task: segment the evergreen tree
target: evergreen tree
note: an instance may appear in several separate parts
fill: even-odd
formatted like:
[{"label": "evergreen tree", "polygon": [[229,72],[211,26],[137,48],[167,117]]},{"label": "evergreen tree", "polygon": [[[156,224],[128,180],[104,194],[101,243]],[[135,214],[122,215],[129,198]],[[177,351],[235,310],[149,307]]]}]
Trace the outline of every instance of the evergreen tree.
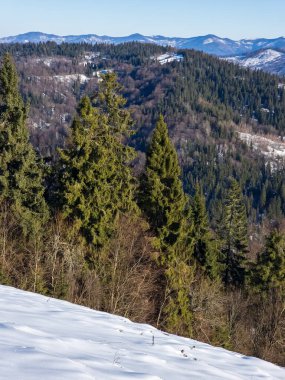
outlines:
[{"label": "evergreen tree", "polygon": [[99,90],[94,99],[94,104],[103,119],[105,119],[105,123],[108,127],[108,132],[111,136],[112,144],[111,150],[113,149],[112,154],[117,170],[118,194],[114,193],[113,196],[118,196],[117,203],[122,203],[121,209],[125,210],[136,209],[137,207],[134,202],[135,180],[128,165],[136,156],[135,150],[128,145],[127,142],[129,138],[133,133],[133,121],[130,112],[125,108],[126,100],[121,94],[122,88],[115,73],[111,72],[104,75],[103,80],[100,84]]},{"label": "evergreen tree", "polygon": [[190,308],[190,289],[191,285],[195,280],[195,266],[190,266],[178,256],[166,269],[166,292],[167,302],[164,310],[165,316],[165,327],[169,331],[175,334],[190,336],[192,335],[193,314]]},{"label": "evergreen tree", "polygon": [[223,213],[223,219],[221,222],[221,234],[223,247],[222,248],[222,261],[224,266],[223,275],[223,279],[226,286],[230,285],[239,286],[243,285],[245,277],[246,254],[248,250],[247,229],[247,222],[246,211],[241,192],[238,182],[236,180],[232,180],[227,195]]},{"label": "evergreen tree", "polygon": [[[97,247],[102,246],[111,235],[119,212],[128,212],[136,208],[134,201],[134,181],[128,164],[133,155],[133,150],[123,144],[123,139],[128,132],[119,116],[124,115],[125,120],[129,120],[129,114],[121,109],[122,103],[114,105],[110,99],[109,107],[113,107],[111,115],[107,108],[101,107],[100,99],[104,97],[100,91],[99,98],[98,107],[93,107],[89,98],[85,97],[80,101],[77,116],[74,120],[71,129],[71,143],[68,149],[60,151],[62,165],[64,169],[64,174],[62,179],[63,193],[63,205],[64,215],[72,221],[75,229],[80,231],[87,241]],[[116,92],[117,88],[112,76],[105,76],[102,87],[106,86],[114,94],[113,98],[120,99]],[[118,122],[112,123],[113,119]]]},{"label": "evergreen tree", "polygon": [[146,161],[146,167],[142,182],[142,194],[141,205],[146,214],[153,229],[159,238],[162,249],[168,248],[178,243],[185,234],[187,226],[186,214],[187,200],[183,190],[182,182],[180,178],[181,172],[178,161],[177,154],[168,134],[168,128],[164,121],[163,116],[160,116],[155,129],[153,135],[147,154]]},{"label": "evergreen tree", "polygon": [[163,311],[164,326],[172,332],[189,335],[192,329],[192,315],[189,303],[189,295],[190,285],[193,278],[194,268],[192,260],[193,245],[192,232],[191,211],[184,193],[180,177],[181,173],[176,152],[168,134],[168,129],[162,116],[160,116],[153,134],[146,160],[146,168],[142,183],[142,192],[141,205],[149,220],[151,227],[158,237],[159,244],[162,254],[160,261],[164,269],[165,293],[165,303]]},{"label": "evergreen tree", "polygon": [[[112,129],[112,133],[116,135],[118,139],[122,139],[125,137],[129,137],[132,133],[133,121],[132,121],[130,113],[124,108],[126,104],[126,99],[121,95],[122,87],[119,83],[116,74],[111,71],[103,76],[103,80],[100,84],[99,91],[95,96],[93,100],[96,107],[99,108],[101,113],[107,117],[107,121],[110,128]],[[126,151],[130,151],[130,148],[127,146],[122,144],[121,149]]]},{"label": "evergreen tree", "polygon": [[254,274],[255,285],[263,291],[267,291],[271,289],[283,288],[283,291],[285,291],[285,236],[281,233],[274,229],[266,239],[265,247],[263,251],[258,257],[256,267]]},{"label": "evergreen tree", "polygon": [[193,255],[206,274],[212,278],[218,278],[219,270],[217,260],[217,245],[210,229],[206,207],[205,198],[202,193],[202,191],[199,184],[197,182],[196,186],[195,193],[192,204],[193,228],[193,238],[194,242],[193,251]]},{"label": "evergreen tree", "polygon": [[9,204],[12,211],[18,219],[24,233],[26,235],[32,232],[37,232],[43,223],[47,220],[48,212],[44,197],[43,175],[41,164],[37,158],[34,150],[29,141],[29,135],[26,123],[27,108],[24,104],[19,92],[18,85],[18,79],[16,69],[11,57],[7,53],[4,58],[2,67],[0,73],[0,200]]}]

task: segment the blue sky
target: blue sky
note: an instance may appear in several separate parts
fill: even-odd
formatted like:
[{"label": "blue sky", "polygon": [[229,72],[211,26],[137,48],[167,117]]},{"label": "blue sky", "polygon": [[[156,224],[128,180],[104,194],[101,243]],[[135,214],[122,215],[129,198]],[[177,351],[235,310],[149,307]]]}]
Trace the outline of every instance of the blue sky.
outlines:
[{"label": "blue sky", "polygon": [[276,37],[285,35],[285,0],[0,0],[0,36],[13,35],[30,31],[38,31],[63,35],[72,34],[85,34],[92,33],[100,35],[121,36],[138,32],[147,35],[158,35],[189,37],[198,35],[213,34],[234,39],[264,37]]}]

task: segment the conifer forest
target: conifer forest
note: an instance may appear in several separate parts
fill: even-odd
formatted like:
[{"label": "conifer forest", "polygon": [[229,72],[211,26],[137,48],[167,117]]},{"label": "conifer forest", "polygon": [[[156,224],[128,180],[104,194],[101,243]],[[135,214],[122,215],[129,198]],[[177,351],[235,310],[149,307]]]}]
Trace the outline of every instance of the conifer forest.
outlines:
[{"label": "conifer forest", "polygon": [[[240,136],[260,136],[269,140],[285,142],[285,79],[260,71],[252,71],[197,51],[173,49],[150,44],[128,43],[118,45],[58,44],[48,42],[37,44],[0,44],[0,283],[66,300],[96,309],[124,316],[138,322],[149,323],[163,330],[285,365],[285,159],[270,153],[265,147],[257,149],[254,140],[246,141]],[[183,59],[162,65],[155,57],[165,54],[180,54]]]}]

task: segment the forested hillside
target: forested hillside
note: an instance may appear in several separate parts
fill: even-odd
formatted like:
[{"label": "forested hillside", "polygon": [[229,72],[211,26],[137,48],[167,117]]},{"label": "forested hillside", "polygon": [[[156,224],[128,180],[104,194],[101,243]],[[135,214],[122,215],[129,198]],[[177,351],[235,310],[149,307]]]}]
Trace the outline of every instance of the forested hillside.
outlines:
[{"label": "forested hillside", "polygon": [[[274,219],[282,217],[285,213],[283,160],[276,155],[273,165],[266,154],[258,154],[250,145],[246,146],[238,137],[237,130],[259,135],[265,134],[282,142],[285,129],[285,86],[281,79],[262,72],[252,72],[199,52],[186,50],[177,52],[185,58],[180,62],[173,62],[161,65],[157,58],[164,54],[174,54],[174,50],[149,44],[129,43],[120,45],[56,44],[51,42],[44,44],[30,44],[0,45],[0,55],[7,51],[14,53],[21,79],[21,92],[25,100],[31,103],[28,122],[34,146],[46,157],[54,157],[56,146],[64,146],[76,105],[83,93],[92,97],[98,86],[101,74],[108,70],[116,72],[123,87],[123,92],[135,123],[134,127],[135,133],[131,138],[131,144],[136,150],[144,152],[151,132],[160,113],[164,115],[170,129],[170,135],[177,149],[183,172],[183,180],[186,191],[193,196],[193,186],[198,179],[203,188],[208,208],[212,216],[219,215],[221,199],[224,195],[222,188],[227,185],[227,180],[231,175],[238,180],[246,197],[247,211],[252,221],[259,223],[266,215]],[[137,162],[138,171],[143,160]]]},{"label": "forested hillside", "polygon": [[[284,335],[285,249],[284,230],[285,196],[284,162],[282,157],[270,157],[241,141],[238,133],[263,134],[283,144],[285,99],[283,84],[280,79],[261,72],[251,72],[195,51],[170,51],[158,46],[137,44],[111,45],[59,45],[49,43],[0,46],[2,57],[0,76],[0,253],[0,278],[1,282],[129,317],[136,321],[149,322],[174,333],[192,337],[284,364]],[[161,54],[171,57],[172,62],[161,64]]]}]

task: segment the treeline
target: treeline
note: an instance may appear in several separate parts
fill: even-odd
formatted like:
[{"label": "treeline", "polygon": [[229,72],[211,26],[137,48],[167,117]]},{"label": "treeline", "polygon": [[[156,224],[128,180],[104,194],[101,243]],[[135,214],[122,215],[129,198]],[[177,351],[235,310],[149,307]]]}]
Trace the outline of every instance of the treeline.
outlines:
[{"label": "treeline", "polygon": [[10,44],[0,44],[0,56],[9,53],[17,57],[44,57],[59,56],[73,58],[75,59],[84,55],[86,52],[101,53],[104,57],[109,59],[127,62],[133,65],[140,65],[149,60],[151,56],[158,54],[162,54],[169,50],[169,48],[157,45],[144,43],[128,42],[116,45],[100,43],[96,44],[80,43],[65,43],[59,44],[50,41],[43,43],[28,43],[22,44],[18,43]]},{"label": "treeline", "polygon": [[133,132],[133,124],[115,74],[106,74],[97,93],[90,97],[84,96],[79,102],[66,147],[58,151],[58,160],[51,165],[44,165],[33,149],[26,126],[27,108],[19,94],[17,74],[10,56],[6,54],[0,73],[0,276],[2,283],[79,303],[93,308],[123,315],[137,321],[151,323],[170,332],[177,333],[284,364],[285,236],[281,225],[269,229],[264,243],[253,256],[249,245],[246,209],[240,187],[236,180],[230,178],[225,191],[220,221],[215,231],[210,228],[205,199],[199,183],[195,184],[194,196],[190,198],[184,193],[177,153],[169,137],[163,115],[159,117],[147,151],[145,167],[139,177],[134,176],[132,169],[136,151],[125,143]]}]

